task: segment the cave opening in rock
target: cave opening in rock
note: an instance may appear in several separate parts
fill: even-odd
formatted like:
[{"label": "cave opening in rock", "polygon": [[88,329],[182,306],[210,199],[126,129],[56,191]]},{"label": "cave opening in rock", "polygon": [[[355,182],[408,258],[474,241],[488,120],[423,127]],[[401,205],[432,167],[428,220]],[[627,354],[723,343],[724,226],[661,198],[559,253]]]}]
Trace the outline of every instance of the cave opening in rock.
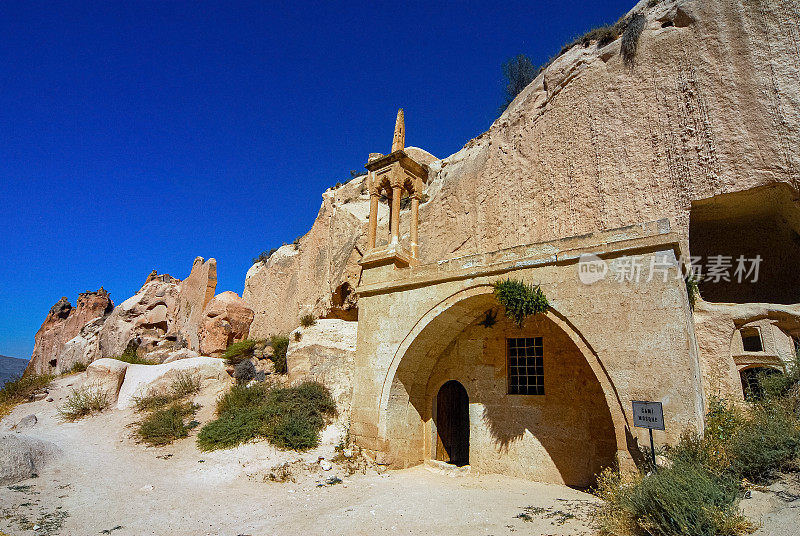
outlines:
[{"label": "cave opening in rock", "polygon": [[731,194],[725,194],[693,202],[691,207],[689,240],[693,266],[700,266],[699,289],[703,299],[710,302],[800,304],[800,271],[796,270],[800,262],[800,210],[797,193],[788,185],[777,184]]}]

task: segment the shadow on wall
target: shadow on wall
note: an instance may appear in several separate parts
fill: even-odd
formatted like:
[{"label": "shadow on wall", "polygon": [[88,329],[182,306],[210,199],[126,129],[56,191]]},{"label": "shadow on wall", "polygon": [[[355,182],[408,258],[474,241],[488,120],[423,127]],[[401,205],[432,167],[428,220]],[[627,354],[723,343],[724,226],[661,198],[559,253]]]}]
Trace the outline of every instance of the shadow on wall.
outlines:
[{"label": "shadow on wall", "polygon": [[[486,350],[500,356],[495,362],[497,371],[494,388],[495,394],[488,396],[485,390],[476,390],[476,401],[483,404],[482,420],[494,443],[495,457],[510,456],[519,457],[522,464],[532,459],[524,451],[544,450],[566,484],[585,488],[596,483],[594,475],[615,462],[616,444],[613,421],[601,386],[583,355],[566,333],[546,316],[528,319],[523,330],[518,330],[509,322],[500,322],[491,330],[476,328],[487,332]],[[507,395],[506,344],[508,338],[542,337],[543,347],[544,395]],[[513,457],[505,463],[515,463]]]},{"label": "shadow on wall", "polygon": [[[521,331],[500,314],[495,325],[487,327],[482,324],[487,309],[498,305],[491,295],[478,295],[463,300],[443,311],[426,326],[409,346],[394,377],[386,415],[389,442],[401,467],[420,463],[428,454],[424,453],[424,422],[432,418],[433,401],[440,387],[449,380],[459,381],[468,391],[470,405],[479,404],[484,408],[480,418],[472,414],[469,463],[482,471],[501,473],[556,482],[562,480],[569,485],[586,488],[594,483],[594,476],[605,467],[614,463],[617,449],[613,421],[600,383],[580,350],[565,331],[547,316],[530,317]],[[507,338],[543,337],[544,395],[509,395],[507,391],[506,348]]]}]

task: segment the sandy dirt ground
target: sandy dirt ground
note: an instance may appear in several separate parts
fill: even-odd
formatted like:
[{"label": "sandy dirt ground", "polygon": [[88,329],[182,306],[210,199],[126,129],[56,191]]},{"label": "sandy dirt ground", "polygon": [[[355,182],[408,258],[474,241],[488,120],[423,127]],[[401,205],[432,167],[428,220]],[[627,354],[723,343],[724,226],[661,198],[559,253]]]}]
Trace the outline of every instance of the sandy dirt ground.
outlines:
[{"label": "sandy dirt ground", "polygon": [[[10,535],[89,535],[110,534],[114,536],[171,535],[220,535],[243,536],[325,534],[346,536],[396,534],[498,535],[505,534],[565,535],[593,534],[588,515],[596,501],[592,496],[570,488],[493,475],[448,476],[422,467],[380,474],[368,466],[348,475],[347,462],[335,463],[330,471],[322,471],[318,458],[333,459],[340,432],[330,426],[319,449],[302,454],[276,450],[263,441],[207,454],[196,449],[193,435],[166,448],[145,447],[132,439],[132,424],[141,417],[131,410],[111,410],[75,423],[60,422],[56,410],[60,400],[83,380],[81,374],[57,379],[49,394],[55,401],[43,400],[20,405],[0,423],[0,431],[6,432],[23,417],[34,413],[39,422],[22,433],[55,443],[64,454],[44,468],[37,477],[0,489],[0,530]],[[207,386],[195,400],[204,407],[196,417],[203,423],[211,418],[219,387]],[[277,467],[288,462],[290,480],[278,482],[269,479],[282,476]]]}]

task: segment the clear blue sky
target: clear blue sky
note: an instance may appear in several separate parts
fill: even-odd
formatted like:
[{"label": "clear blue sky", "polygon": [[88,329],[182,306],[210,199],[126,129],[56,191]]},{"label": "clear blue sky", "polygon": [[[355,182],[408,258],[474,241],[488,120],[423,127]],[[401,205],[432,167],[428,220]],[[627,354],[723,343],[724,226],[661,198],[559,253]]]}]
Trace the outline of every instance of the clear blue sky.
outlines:
[{"label": "clear blue sky", "polygon": [[448,156],[489,127],[502,100],[502,62],[517,53],[527,53],[536,64],[544,62],[568,40],[601,23],[612,22],[633,6],[635,1],[431,2],[358,3],[162,2],[4,2],[0,10],[0,197],[3,209],[0,222],[0,354],[29,358],[36,333],[50,306],[64,294],[74,303],[78,292],[106,287],[116,304],[135,293],[152,269],[185,278],[196,255],[218,259],[218,289],[241,293],[252,256],[306,233],[316,215],[324,190],[362,166],[369,152],[388,152],[397,107],[405,107],[408,144],[423,147],[439,157]]}]

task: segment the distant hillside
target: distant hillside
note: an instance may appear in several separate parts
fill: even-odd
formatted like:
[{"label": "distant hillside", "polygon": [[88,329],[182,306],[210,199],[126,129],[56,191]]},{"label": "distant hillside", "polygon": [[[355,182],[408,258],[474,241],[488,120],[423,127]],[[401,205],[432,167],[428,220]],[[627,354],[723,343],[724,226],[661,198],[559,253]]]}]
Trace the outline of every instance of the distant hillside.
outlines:
[{"label": "distant hillside", "polygon": [[0,355],[0,388],[8,381],[16,378],[22,374],[28,364],[27,360]]}]

